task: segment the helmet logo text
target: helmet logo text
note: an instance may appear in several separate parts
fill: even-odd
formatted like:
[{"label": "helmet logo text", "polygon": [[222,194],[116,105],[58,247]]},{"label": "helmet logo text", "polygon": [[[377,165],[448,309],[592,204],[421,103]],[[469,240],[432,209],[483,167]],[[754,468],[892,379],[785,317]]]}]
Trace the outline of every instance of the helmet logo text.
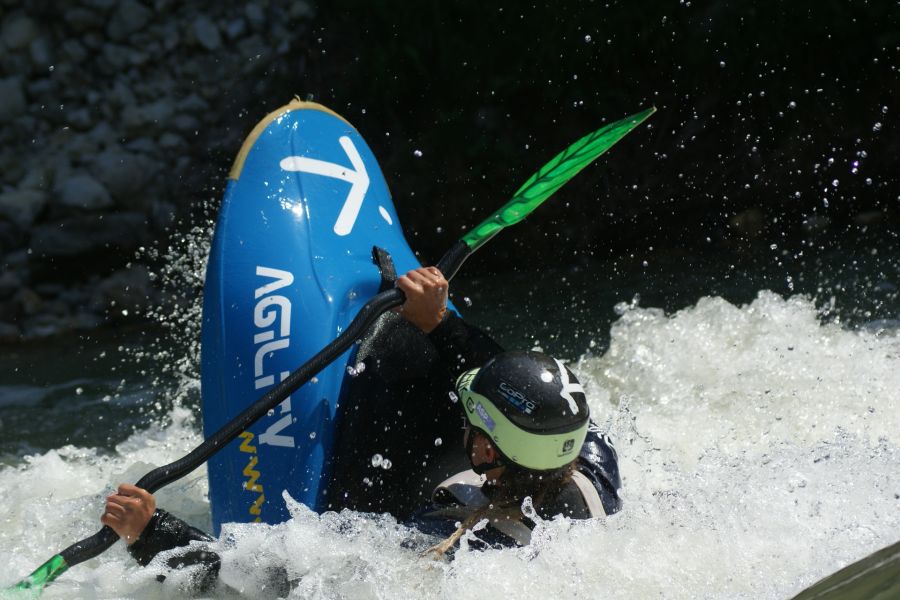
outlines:
[{"label": "helmet logo text", "polygon": [[488,430],[492,432],[495,428],[495,423],[481,403],[479,402],[476,406],[475,410]]},{"label": "helmet logo text", "polygon": [[521,412],[531,415],[538,406],[533,401],[529,399],[521,392],[517,390],[505,382],[501,382],[498,387],[498,391],[507,401]]}]

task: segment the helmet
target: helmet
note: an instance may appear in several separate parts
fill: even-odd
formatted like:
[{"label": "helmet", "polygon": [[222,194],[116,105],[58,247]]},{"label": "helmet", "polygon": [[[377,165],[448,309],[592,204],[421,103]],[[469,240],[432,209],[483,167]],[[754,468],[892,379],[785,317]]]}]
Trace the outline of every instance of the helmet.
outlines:
[{"label": "helmet", "polygon": [[577,457],[585,440],[589,422],[589,409],[583,389],[575,376],[558,360],[536,352],[508,352],[494,357],[479,369],[473,369],[461,375],[456,384],[468,423],[485,434],[508,461],[527,469],[541,471],[557,469],[566,465]]}]

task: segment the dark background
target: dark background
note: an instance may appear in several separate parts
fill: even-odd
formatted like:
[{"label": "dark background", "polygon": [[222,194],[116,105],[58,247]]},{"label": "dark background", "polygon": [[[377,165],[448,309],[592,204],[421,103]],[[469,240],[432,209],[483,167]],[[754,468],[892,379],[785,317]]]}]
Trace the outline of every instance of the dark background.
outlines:
[{"label": "dark background", "polygon": [[[209,236],[231,161],[254,124],[295,95],[321,102],[352,121],[378,156],[411,245],[427,263],[436,260],[459,236],[503,204],[533,172],[573,141],[603,124],[652,106],[658,114],[567,185],[524,224],[507,230],[470,261],[465,272],[474,277],[554,266],[603,274],[655,268],[676,278],[714,262],[752,273],[789,264],[802,270],[841,263],[841,252],[897,251],[900,219],[896,90],[900,89],[900,3],[893,1],[699,1],[522,3],[358,0],[223,3],[207,6],[163,0],[76,0],[63,7],[51,1],[0,2],[0,187],[0,343],[141,320],[163,302],[159,287],[189,303],[202,286],[202,271],[188,251]],[[896,295],[897,263],[878,264],[874,280]],[[782,284],[760,283],[787,294],[798,290]],[[706,281],[705,293],[720,293]]]},{"label": "dark background", "polygon": [[567,144],[605,122],[653,105],[659,109],[648,128],[636,131],[595,166],[574,180],[524,226],[509,230],[480,264],[507,269],[524,253],[529,261],[564,262],[586,256],[607,257],[639,252],[751,254],[758,249],[823,245],[874,234],[895,245],[900,197],[895,173],[900,145],[894,124],[900,64],[898,2],[568,2],[531,5],[474,2],[335,2],[321,3],[301,87],[355,122],[379,157],[414,248],[437,257],[461,232],[507,199],[528,176]]}]

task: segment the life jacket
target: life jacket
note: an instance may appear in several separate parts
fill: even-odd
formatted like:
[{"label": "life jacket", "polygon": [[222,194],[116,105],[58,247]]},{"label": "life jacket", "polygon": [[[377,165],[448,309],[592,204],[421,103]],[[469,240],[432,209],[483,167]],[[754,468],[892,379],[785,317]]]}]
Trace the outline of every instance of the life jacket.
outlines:
[{"label": "life jacket", "polygon": [[[478,475],[471,469],[459,473],[447,479],[436,487],[431,498],[437,504],[445,503],[447,496],[455,500],[456,504],[431,511],[426,515],[431,518],[455,519],[462,521],[489,504],[490,500],[482,491],[482,487],[486,480],[483,475]],[[577,470],[573,472],[571,480],[578,488],[592,517],[598,517],[606,515],[600,495],[587,476]],[[519,518],[492,519],[490,525],[521,545],[528,545],[531,539],[531,529]]]}]

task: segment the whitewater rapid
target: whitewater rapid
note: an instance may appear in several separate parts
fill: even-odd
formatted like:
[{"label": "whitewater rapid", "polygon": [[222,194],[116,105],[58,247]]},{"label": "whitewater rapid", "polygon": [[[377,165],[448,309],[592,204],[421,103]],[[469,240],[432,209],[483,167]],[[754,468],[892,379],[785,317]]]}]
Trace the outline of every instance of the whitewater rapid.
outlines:
[{"label": "whitewater rapid", "polygon": [[[349,513],[317,515],[292,502],[292,519],[278,526],[244,525],[226,527],[216,548],[223,558],[222,581],[251,598],[272,593],[266,570],[281,566],[299,583],[290,596],[297,598],[721,598],[786,599],[823,576],[900,538],[900,368],[900,339],[896,324],[854,330],[823,320],[811,300],[761,292],[753,303],[738,307],[718,298],[706,298],[670,316],[657,309],[621,304],[604,354],[587,354],[570,364],[586,387],[595,419],[608,429],[618,449],[623,480],[624,511],[609,518],[577,522],[561,518],[539,524],[531,547],[469,552],[465,540],[452,563],[427,560],[402,542],[418,535],[385,516]],[[111,452],[66,446],[0,468],[0,585],[13,583],[67,545],[96,531],[104,497],[119,481],[134,481],[151,468],[178,458],[201,441],[197,417],[177,402],[163,423],[135,433]],[[179,595],[188,574],[170,572],[156,565],[143,569],[127,556],[121,543],[103,555],[70,570],[44,592],[46,598],[165,598]],[[206,473],[201,469],[159,493],[159,505],[203,528],[209,528]],[[165,584],[155,581],[158,573],[168,574]]]}]

